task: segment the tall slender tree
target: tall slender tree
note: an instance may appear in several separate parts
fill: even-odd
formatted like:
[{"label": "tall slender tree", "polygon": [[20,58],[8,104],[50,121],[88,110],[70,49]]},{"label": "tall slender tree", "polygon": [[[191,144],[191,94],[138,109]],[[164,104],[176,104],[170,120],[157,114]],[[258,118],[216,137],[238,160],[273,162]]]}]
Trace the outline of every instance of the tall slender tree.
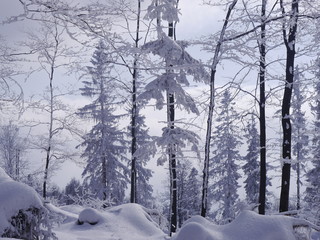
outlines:
[{"label": "tall slender tree", "polygon": [[308,146],[309,138],[306,126],[305,114],[302,110],[302,105],[305,100],[303,94],[302,76],[299,70],[298,65],[295,70],[294,83],[293,87],[292,110],[292,130],[293,154],[295,157],[295,162],[292,167],[296,172],[297,178],[296,182],[297,192],[297,202],[296,204],[298,211],[301,207],[301,197],[302,173],[305,166],[305,161],[308,155]]},{"label": "tall slender tree", "polygon": [[212,133],[213,115],[215,103],[215,81],[217,68],[220,60],[221,54],[221,50],[225,34],[229,21],[231,14],[234,8],[237,3],[237,0],[234,0],[229,6],[224,22],[223,26],[220,33],[220,36],[215,49],[213,60],[211,67],[210,80],[210,100],[208,110],[207,125],[206,129],[205,150],[204,162],[203,175],[202,194],[201,209],[201,216],[206,217],[208,210],[208,197],[209,179],[209,175],[210,169],[209,171],[211,146]]},{"label": "tall slender tree", "polygon": [[[175,26],[174,22],[178,21],[177,0],[162,0],[160,1],[155,1],[148,7],[148,17],[157,20],[158,39],[147,43],[143,48],[162,58],[163,60],[165,72],[146,85],[146,91],[140,96],[148,100],[152,98],[156,100],[156,106],[160,109],[166,106],[167,121],[167,125],[163,130],[162,136],[157,140],[157,144],[163,148],[164,155],[160,157],[159,162],[163,164],[167,159],[169,163],[170,183],[170,234],[174,233],[177,228],[178,211],[177,198],[177,157],[184,155],[182,149],[186,147],[186,142],[190,142],[193,150],[197,151],[198,137],[194,132],[182,128],[177,125],[175,119],[176,119],[175,112],[176,107],[180,107],[190,113],[199,114],[198,110],[194,101],[190,96],[182,87],[189,85],[189,81],[186,76],[187,74],[193,76],[195,81],[206,81],[207,77],[207,73],[201,65],[187,53],[185,49],[188,44],[185,42],[175,40]],[[168,22],[168,35],[163,32],[162,20]]]},{"label": "tall slender tree", "polygon": [[261,5],[261,24],[260,41],[258,41],[259,50],[260,54],[260,59],[259,63],[260,67],[259,72],[259,86],[260,92],[259,107],[260,137],[260,171],[259,192],[259,214],[265,214],[266,195],[267,175],[266,150],[266,116],[265,112],[266,102],[265,92],[266,72],[266,16],[266,12],[267,0],[262,0]]},{"label": "tall slender tree", "polygon": [[[288,14],[289,18],[287,21],[283,21],[282,31],[283,33],[283,38],[286,49],[286,63],[285,82],[285,86],[282,103],[282,128],[283,132],[282,153],[282,174],[281,187],[280,204],[279,211],[282,212],[288,211],[289,205],[290,176],[291,168],[291,158],[292,132],[290,112],[291,100],[293,87],[295,60],[295,56],[296,52],[295,50],[297,29],[298,23],[298,14],[299,0],[291,0],[291,9],[289,13],[286,13],[284,4],[282,0],[279,1],[282,12],[284,19]],[[286,30],[289,29],[289,32]]]}]

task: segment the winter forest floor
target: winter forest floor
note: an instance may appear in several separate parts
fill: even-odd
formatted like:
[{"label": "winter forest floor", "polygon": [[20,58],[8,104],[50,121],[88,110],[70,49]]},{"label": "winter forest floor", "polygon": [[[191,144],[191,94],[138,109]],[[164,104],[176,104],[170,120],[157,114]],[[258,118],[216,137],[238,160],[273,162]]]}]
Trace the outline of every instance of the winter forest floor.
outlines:
[{"label": "winter forest floor", "polygon": [[[0,167],[0,236],[7,237],[15,237],[13,239],[46,239],[46,233],[51,239],[72,240],[184,240],[309,240],[320,240],[320,228],[305,220],[281,215],[264,216],[248,210],[243,210],[231,223],[223,225],[216,225],[208,219],[198,216],[194,216],[188,219],[178,231],[170,238],[166,232],[167,226],[165,218],[156,210],[148,209],[138,204],[130,203],[98,210],[77,205],[69,205],[58,207],[50,203],[44,203],[34,189],[22,183],[12,180]],[[31,231],[25,231],[31,224]],[[46,229],[52,229],[53,233],[49,231]],[[46,228],[39,227],[40,225]]]}]

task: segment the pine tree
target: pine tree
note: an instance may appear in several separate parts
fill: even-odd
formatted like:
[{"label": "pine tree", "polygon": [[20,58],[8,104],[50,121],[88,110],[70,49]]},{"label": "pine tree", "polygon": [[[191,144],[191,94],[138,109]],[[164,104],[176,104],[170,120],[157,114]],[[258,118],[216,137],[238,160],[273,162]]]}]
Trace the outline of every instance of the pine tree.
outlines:
[{"label": "pine tree", "polygon": [[259,200],[259,182],[260,175],[258,158],[259,160],[259,136],[253,114],[250,121],[249,121],[246,129],[247,131],[246,135],[244,136],[247,140],[248,147],[246,156],[244,156],[245,164],[242,168],[247,179],[244,181],[245,185],[246,199],[248,203],[252,204],[258,204]]},{"label": "pine tree", "polygon": [[[319,175],[320,169],[320,73],[318,69],[317,77],[317,80],[315,88],[316,97],[315,98],[315,102],[312,107],[312,111],[315,117],[314,126],[311,155],[312,169],[307,172],[307,180],[308,184],[306,189],[306,193],[305,200],[307,203],[309,208],[314,215],[315,219],[317,219],[319,225],[320,213],[320,184],[319,186],[320,180],[320,173]],[[318,59],[317,65],[319,70],[320,66],[320,60]]]},{"label": "pine tree", "polygon": [[212,184],[210,191],[211,198],[219,205],[219,209],[215,211],[214,216],[218,222],[230,222],[235,216],[232,209],[240,198],[237,192],[239,187],[238,180],[241,176],[238,172],[239,166],[235,163],[242,159],[239,152],[238,147],[240,143],[240,136],[236,134],[240,131],[234,122],[237,117],[237,113],[233,107],[234,103],[231,102],[231,94],[229,90],[225,90],[222,99],[220,103],[216,129],[213,134],[214,143],[213,144],[214,149],[213,153],[213,157],[210,162],[211,164],[209,173],[212,178]]},{"label": "pine tree", "polygon": [[125,191],[128,181],[128,167],[123,163],[125,150],[124,133],[118,129],[118,122],[121,116],[115,114],[116,95],[114,79],[112,72],[113,68],[112,63],[114,60],[109,48],[108,48],[101,39],[96,49],[91,60],[93,66],[87,67],[91,77],[90,81],[83,81],[84,86],[81,90],[83,96],[91,97],[92,102],[79,110],[79,115],[94,120],[95,124],[90,131],[84,136],[84,140],[81,146],[85,148],[82,157],[87,159],[87,164],[83,172],[85,179],[84,184],[90,188],[91,192],[95,193],[97,198],[106,201],[111,201],[117,204],[122,203],[125,196]]},{"label": "pine tree", "polygon": [[293,89],[292,114],[292,137],[293,147],[292,145],[293,155],[296,157],[295,162],[292,167],[296,171],[297,177],[296,186],[297,184],[297,209],[299,210],[301,207],[301,184],[302,186],[301,177],[301,173],[305,166],[305,161],[307,157],[308,151],[308,141],[309,139],[306,127],[306,123],[305,114],[302,110],[302,104],[304,103],[304,99],[302,86],[301,79],[301,74],[298,67],[296,67],[295,74]]}]

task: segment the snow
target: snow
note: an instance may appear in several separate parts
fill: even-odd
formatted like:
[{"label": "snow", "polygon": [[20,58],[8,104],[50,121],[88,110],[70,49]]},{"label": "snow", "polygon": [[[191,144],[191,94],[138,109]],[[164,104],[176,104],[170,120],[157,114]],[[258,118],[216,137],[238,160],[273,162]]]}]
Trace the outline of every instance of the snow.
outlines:
[{"label": "snow", "polygon": [[9,221],[12,217],[18,214],[19,210],[26,210],[31,207],[42,208],[42,201],[34,189],[30,187],[25,184],[17,182],[11,179],[5,172],[1,167],[0,170],[0,228],[0,236],[2,235],[3,231],[11,225]]},{"label": "snow", "polygon": [[[128,240],[240,240],[296,240],[294,230],[294,226],[312,226],[304,220],[278,215],[264,216],[248,210],[242,211],[231,223],[224,225],[216,225],[201,216],[194,216],[185,222],[180,230],[171,238],[166,235],[152,218],[153,212],[137,204],[125,204],[103,210],[98,210],[91,208],[86,208],[76,205],[57,207],[47,202],[45,206],[48,210],[58,215],[61,222],[53,227],[53,231],[59,240]],[[36,207],[41,208],[43,205],[41,200],[37,193],[29,186],[13,181],[0,167],[0,236],[4,229],[10,226],[9,221],[11,217],[16,215],[20,209],[27,209],[31,207]],[[312,232],[312,240],[319,240],[320,236],[319,232]],[[314,229],[320,230],[318,226],[313,226]],[[0,238],[3,240],[10,238]]]},{"label": "snow", "polygon": [[[128,240],[164,240],[166,235],[161,231],[157,225],[142,207],[137,204],[125,204],[115,207],[109,208],[104,211],[100,211],[90,208],[83,209],[79,214],[78,221],[69,222],[55,228],[54,231],[59,239],[74,240],[78,239],[85,240],[89,240],[93,238],[96,240],[121,240],[119,239]],[[64,211],[68,211],[68,209],[64,207]]]},{"label": "snow", "polygon": [[264,240],[295,240],[293,229],[293,218],[282,216],[263,216],[251,211],[246,210],[239,214],[239,216],[232,222],[225,225],[216,225],[199,216],[193,217],[188,220],[173,239],[174,240],[195,240],[193,239],[202,240],[237,240],[241,239],[250,240],[257,240],[255,239]]}]

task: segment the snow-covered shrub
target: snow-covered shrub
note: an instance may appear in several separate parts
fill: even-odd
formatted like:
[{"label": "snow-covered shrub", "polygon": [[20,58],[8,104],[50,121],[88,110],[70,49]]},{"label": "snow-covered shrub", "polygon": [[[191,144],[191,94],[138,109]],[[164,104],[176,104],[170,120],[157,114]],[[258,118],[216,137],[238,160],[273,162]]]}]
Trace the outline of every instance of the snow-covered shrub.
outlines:
[{"label": "snow-covered shrub", "polygon": [[5,237],[26,239],[30,240],[35,239],[55,239],[54,235],[51,231],[49,215],[50,215],[47,209],[43,205],[42,201],[34,189],[22,183],[14,181],[0,168],[0,237]]},{"label": "snow-covered shrub", "polygon": [[102,217],[98,211],[92,208],[87,208],[80,212],[77,224],[81,225],[85,223],[89,223],[90,225],[94,225],[100,222],[102,218]]}]

